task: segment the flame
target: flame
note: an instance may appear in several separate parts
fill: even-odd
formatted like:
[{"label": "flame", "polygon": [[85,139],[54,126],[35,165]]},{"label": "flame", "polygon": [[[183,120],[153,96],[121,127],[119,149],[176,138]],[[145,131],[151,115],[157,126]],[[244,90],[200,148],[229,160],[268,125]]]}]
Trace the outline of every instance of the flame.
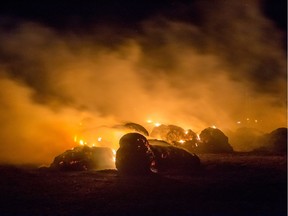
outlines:
[{"label": "flame", "polygon": [[98,142],[100,142],[102,141],[102,137],[98,137],[97,141],[98,139]]},{"label": "flame", "polygon": [[114,149],[112,149],[113,157],[113,162],[116,162],[116,150]]},{"label": "flame", "polygon": [[186,135],[190,132],[186,130],[185,133]]},{"label": "flame", "polygon": [[82,145],[84,145],[84,141],[83,140],[79,140],[79,144]]},{"label": "flame", "polygon": [[116,155],[116,150],[114,149],[112,149],[113,155]]},{"label": "flame", "polygon": [[199,134],[197,134],[197,138],[195,139],[200,140],[200,138]]},{"label": "flame", "polygon": [[210,126],[214,129],[218,128],[214,125]]},{"label": "flame", "polygon": [[147,123],[152,123],[153,121],[149,119],[148,118]]},{"label": "flame", "polygon": [[180,140],[178,141],[182,144],[186,142],[184,140]]}]

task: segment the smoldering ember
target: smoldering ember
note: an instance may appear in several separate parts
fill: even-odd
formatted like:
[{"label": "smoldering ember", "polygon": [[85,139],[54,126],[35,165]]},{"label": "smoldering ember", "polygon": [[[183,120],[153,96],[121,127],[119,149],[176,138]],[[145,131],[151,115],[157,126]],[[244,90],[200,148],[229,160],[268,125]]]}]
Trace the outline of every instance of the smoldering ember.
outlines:
[{"label": "smoldering ember", "polygon": [[0,192],[0,215],[172,215],[216,215],[222,216],[235,215],[287,216],[287,0],[257,0],[181,0],[151,1],[137,0],[62,1],[10,0],[0,2],[0,141]]}]

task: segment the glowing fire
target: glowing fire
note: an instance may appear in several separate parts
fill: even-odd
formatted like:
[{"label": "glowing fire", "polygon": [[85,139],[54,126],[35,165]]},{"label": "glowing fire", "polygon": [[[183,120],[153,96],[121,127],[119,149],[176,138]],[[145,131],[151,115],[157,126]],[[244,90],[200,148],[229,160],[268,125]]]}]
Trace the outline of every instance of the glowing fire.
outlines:
[{"label": "glowing fire", "polygon": [[116,162],[116,150],[114,149],[112,149],[113,157],[113,162]]},{"label": "glowing fire", "polygon": [[162,124],[157,122],[153,124],[156,125],[154,126],[158,127]]},{"label": "glowing fire", "polygon": [[182,144],[186,142],[184,140],[180,140],[178,141]]}]

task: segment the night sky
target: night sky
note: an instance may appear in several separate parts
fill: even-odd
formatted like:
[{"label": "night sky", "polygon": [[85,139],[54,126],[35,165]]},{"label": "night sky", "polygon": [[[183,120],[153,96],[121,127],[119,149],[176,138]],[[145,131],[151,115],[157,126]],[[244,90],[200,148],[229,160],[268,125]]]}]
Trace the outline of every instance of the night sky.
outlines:
[{"label": "night sky", "polygon": [[[125,122],[134,122],[145,125],[148,119],[165,124],[174,124],[198,133],[205,128],[214,125],[225,131],[235,130],[240,127],[252,127],[265,132],[270,132],[279,127],[287,127],[287,64],[286,60],[287,16],[287,4],[285,0],[214,0],[148,1],[121,1],[117,0],[85,1],[12,1],[0,2],[0,121],[4,123],[0,131],[0,139],[5,141],[5,145],[0,145],[0,162],[14,162],[15,156],[19,162],[49,162],[56,154],[73,146],[73,137],[79,133],[79,123],[83,129],[94,128],[94,134],[100,135],[116,148],[117,139],[111,135],[113,126]],[[23,154],[24,150],[30,153],[31,157]],[[15,155],[8,154],[13,151]]]},{"label": "night sky", "polygon": [[[124,28],[137,27],[137,24],[151,17],[162,15],[172,20],[176,20],[194,23],[201,23],[201,15],[197,8],[198,1],[192,0],[185,0],[175,1],[171,0],[154,2],[150,1],[135,1],[131,0],[123,1],[112,0],[84,1],[38,1],[32,0],[24,1],[20,1],[10,0],[12,1],[1,2],[0,12],[1,16],[23,20],[30,20],[40,22],[60,29],[63,28],[77,28],[83,29],[88,28],[96,24],[104,24],[118,25]],[[259,1],[264,14],[275,23],[281,30],[286,31],[287,29],[287,1],[283,0],[274,1],[272,0],[262,0],[264,1]],[[202,1],[208,3],[210,8],[217,10],[215,6],[218,1],[212,0],[210,1]]]}]

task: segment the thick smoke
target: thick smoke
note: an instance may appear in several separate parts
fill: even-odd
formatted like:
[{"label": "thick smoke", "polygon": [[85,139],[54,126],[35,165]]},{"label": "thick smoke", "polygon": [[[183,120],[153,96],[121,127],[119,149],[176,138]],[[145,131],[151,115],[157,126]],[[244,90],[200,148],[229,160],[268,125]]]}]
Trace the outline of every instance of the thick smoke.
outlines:
[{"label": "thick smoke", "polygon": [[102,28],[95,27],[93,34],[81,34],[63,33],[34,22],[22,22],[10,28],[2,28],[0,34],[0,85],[1,89],[0,98],[1,107],[0,118],[2,125],[0,133],[1,144],[0,151],[0,163],[50,163],[54,156],[75,145],[73,139],[77,136],[98,134],[90,140],[95,142],[95,137],[102,137],[108,146],[117,148],[119,135],[114,126],[120,123],[130,121],[140,123],[149,128],[145,123],[147,119],[166,124],[174,124],[199,132],[205,128],[214,125],[225,130],[233,130],[241,126],[255,127],[260,130],[269,132],[278,127],[286,126],[286,76],[285,53],[281,46],[281,34],[269,19],[264,17],[257,2],[221,1],[214,5],[216,9],[208,5],[208,1],[199,1],[194,4],[190,12],[196,9],[199,16],[195,24],[170,19],[164,16],[156,16],[141,23],[141,33],[112,35],[113,29],[108,33]]}]

